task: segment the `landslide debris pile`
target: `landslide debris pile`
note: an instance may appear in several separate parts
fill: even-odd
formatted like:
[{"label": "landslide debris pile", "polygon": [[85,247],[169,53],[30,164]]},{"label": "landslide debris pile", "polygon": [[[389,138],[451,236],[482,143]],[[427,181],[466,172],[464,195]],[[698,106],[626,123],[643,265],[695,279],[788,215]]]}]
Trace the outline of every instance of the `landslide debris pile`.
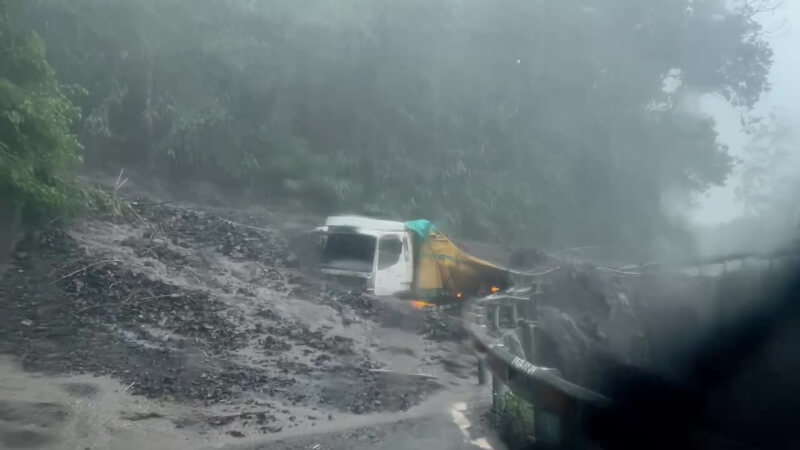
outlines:
[{"label": "landslide debris pile", "polygon": [[[307,421],[330,420],[339,412],[356,413],[405,410],[441,386],[429,379],[388,380],[378,371],[386,362],[375,358],[376,345],[369,334],[393,321],[393,313],[365,294],[348,291],[298,271],[295,259],[278,231],[238,224],[205,211],[139,199],[131,204],[137,216],[130,220],[91,219],[71,230],[50,229],[31,236],[19,245],[13,265],[0,279],[0,353],[18,355],[26,369],[58,373],[86,373],[112,376],[128,386],[129,393],[170,401],[217,405],[259,406],[265,412],[257,417],[243,413],[225,417],[207,416],[207,425],[226,428],[232,422],[248,422],[261,432],[272,432]],[[410,312],[421,316],[407,319],[409,333],[425,334],[432,319],[423,312]],[[308,408],[316,412],[300,417],[296,408]]]},{"label": "landslide debris pile", "polygon": [[243,260],[256,261],[273,267],[286,267],[294,265],[293,257],[287,247],[286,243],[276,232],[265,229],[240,225],[219,216],[189,209],[178,211],[171,204],[153,203],[141,199],[131,203],[140,217],[152,224],[159,224],[149,234],[160,233],[170,237],[173,244],[186,248],[197,246],[210,246],[223,255],[239,261]]}]

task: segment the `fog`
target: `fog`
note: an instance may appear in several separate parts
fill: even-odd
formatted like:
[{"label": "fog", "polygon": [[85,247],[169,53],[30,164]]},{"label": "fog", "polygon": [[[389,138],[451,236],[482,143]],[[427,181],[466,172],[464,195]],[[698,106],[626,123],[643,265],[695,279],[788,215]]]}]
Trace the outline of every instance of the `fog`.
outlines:
[{"label": "fog", "polygon": [[[771,334],[774,311],[786,311],[783,326],[791,329],[794,310],[777,300],[800,241],[800,0],[0,0],[0,371],[12,375],[14,399],[0,399],[0,446],[53,449],[63,437],[77,448],[145,448],[153,432],[154,448],[355,448],[388,448],[411,447],[492,448],[495,430],[481,416],[499,397],[473,382],[478,358],[466,325],[480,325],[497,343],[530,332],[515,351],[573,383],[630,398],[634,382],[618,381],[612,369],[633,367],[698,382],[701,393],[719,386],[693,378],[719,355],[731,354],[725,374],[733,376],[741,359],[786,341]],[[755,343],[743,350],[713,347],[714,335],[736,343],[740,332]],[[515,306],[508,319],[482,303],[498,299]],[[341,253],[354,255],[350,265],[321,264]],[[750,376],[757,378],[774,368],[759,362]],[[758,317],[758,333],[749,333],[746,317]],[[323,228],[326,215],[346,217]],[[534,335],[549,348],[537,355]],[[313,252],[338,246],[333,256]],[[26,372],[48,374],[28,382]],[[332,228],[349,239],[328,238]],[[349,214],[392,220],[369,221]]]},{"label": "fog", "polygon": [[[770,90],[764,94],[756,107],[757,113],[768,115],[773,112],[790,127],[795,129],[800,121],[800,108],[797,101],[800,97],[800,89],[796,82],[800,74],[800,57],[795,50],[800,38],[800,5],[796,2],[782,2],[776,10],[762,14],[758,19],[768,31],[768,39],[774,52],[774,60],[770,73]],[[728,221],[744,213],[744,206],[736,199],[735,187],[740,181],[741,169],[734,171],[723,186],[710,189],[701,199],[693,217],[696,221],[705,224],[711,224]],[[716,121],[720,139],[729,145],[732,153],[742,160],[742,166],[750,163],[754,156],[748,153],[745,148],[750,138],[741,130],[740,116],[741,112],[728,107],[721,99],[711,97],[704,105],[704,110],[713,115]],[[796,135],[792,145],[797,146]]]},{"label": "fog", "polygon": [[[752,112],[734,108],[718,96],[706,96],[700,106],[701,110],[714,117],[720,141],[729,146],[731,152],[739,161],[722,186],[717,186],[697,195],[691,216],[699,231],[699,246],[708,254],[744,249],[753,250],[786,246],[798,231],[795,227],[797,211],[793,198],[797,187],[796,180],[800,171],[800,136],[796,133],[800,122],[800,89],[796,82],[800,74],[800,58],[795,50],[800,40],[800,5],[796,2],[781,2],[759,16],[757,20],[763,24],[767,38],[774,53],[769,77],[770,89],[763,94]],[[773,123],[771,132],[751,135],[742,126],[742,118],[748,115],[758,115]],[[754,208],[752,190],[757,190],[760,201],[768,203],[772,201],[779,203],[768,211],[758,207]]]},{"label": "fog", "polygon": [[[789,2],[773,10],[766,2],[653,2],[632,4],[618,0],[600,8],[592,2],[513,2],[501,6],[479,2],[313,2],[303,6],[288,1],[170,2],[71,2],[36,0],[14,10],[41,37],[58,82],[84,90],[68,95],[83,115],[70,125],[83,149],[83,170],[125,171],[180,189],[197,180],[248,197],[322,211],[347,210],[398,218],[426,217],[464,238],[552,250],[582,246],[616,246],[632,260],[649,260],[663,252],[694,253],[691,222],[712,223],[732,220],[743,207],[734,198],[744,172],[757,158],[746,151],[755,119],[790,124],[798,116],[793,102],[797,5]],[[39,199],[31,192],[32,210]]]}]

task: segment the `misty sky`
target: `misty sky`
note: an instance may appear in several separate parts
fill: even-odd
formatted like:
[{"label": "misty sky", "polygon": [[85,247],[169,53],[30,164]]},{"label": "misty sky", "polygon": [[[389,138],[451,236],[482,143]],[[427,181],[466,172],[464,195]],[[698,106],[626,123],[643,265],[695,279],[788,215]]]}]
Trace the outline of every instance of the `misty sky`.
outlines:
[{"label": "misty sky", "polygon": [[[765,115],[771,110],[776,110],[794,130],[800,129],[800,49],[800,0],[785,0],[777,11],[762,14],[760,18],[774,50],[774,62],[770,78],[772,90],[764,95],[758,106],[758,113]],[[739,180],[738,173],[733,173],[726,186],[713,189],[699,199],[698,209],[693,213],[693,218],[697,223],[712,224],[731,220],[742,212],[742,207],[735,199],[734,191]],[[741,151],[746,139],[740,128],[740,112],[732,109],[722,99],[709,97],[703,100],[703,109],[714,115],[717,121],[717,129],[720,134],[720,139],[728,145],[733,155],[743,159],[748,156]]]}]

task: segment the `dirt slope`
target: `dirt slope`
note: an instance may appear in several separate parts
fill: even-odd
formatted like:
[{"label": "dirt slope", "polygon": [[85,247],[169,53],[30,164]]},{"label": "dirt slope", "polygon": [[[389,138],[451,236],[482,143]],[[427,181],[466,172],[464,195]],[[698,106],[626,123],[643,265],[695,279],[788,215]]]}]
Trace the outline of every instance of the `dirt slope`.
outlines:
[{"label": "dirt slope", "polygon": [[[472,392],[474,360],[439,317],[427,312],[413,310],[404,303],[385,302],[329,284],[301,271],[285,242],[286,224],[279,215],[221,214],[203,208],[139,199],[131,203],[134,213],[127,218],[95,217],[66,230],[47,230],[21,244],[11,265],[0,280],[0,353],[14,356],[14,363],[6,362],[0,372],[16,382],[15,392],[36,392],[36,378],[26,384],[14,367],[50,376],[49,383],[59,385],[61,377],[101,376],[96,382],[76,381],[78,388],[61,388],[63,403],[5,397],[0,407],[0,441],[3,448],[57,448],[66,442],[78,448],[110,448],[130,442],[109,429],[152,430],[164,439],[165,448],[177,448],[176,441],[211,443],[250,442],[287,433],[307,434],[316,429],[353,428],[368,414],[405,414],[435,392]],[[84,414],[99,391],[110,409],[103,433]],[[55,425],[30,423],[36,412],[15,418],[13,411],[43,408]],[[125,411],[133,404],[144,405],[132,416]]]}]

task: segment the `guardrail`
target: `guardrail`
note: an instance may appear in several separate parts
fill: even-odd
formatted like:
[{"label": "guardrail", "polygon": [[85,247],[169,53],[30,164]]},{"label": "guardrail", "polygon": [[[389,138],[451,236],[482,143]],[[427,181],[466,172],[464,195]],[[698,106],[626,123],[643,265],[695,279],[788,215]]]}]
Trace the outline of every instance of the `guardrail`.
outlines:
[{"label": "guardrail", "polygon": [[721,267],[721,270],[710,275],[717,275],[727,272],[730,263],[738,262],[740,267],[744,267],[746,263],[750,262],[754,264],[765,264],[767,269],[771,270],[776,263],[785,261],[796,262],[800,259],[800,250],[797,246],[777,249],[769,252],[737,252],[705,257],[658,261],[653,261],[641,264],[630,264],[612,268],[598,266],[597,269],[606,270],[623,274],[638,275],[657,272],[663,270],[684,271],[694,269],[700,275],[703,267]]},{"label": "guardrail", "polygon": [[[463,326],[472,339],[475,346],[480,355],[478,364],[479,382],[483,384],[487,383],[488,371],[492,373],[493,411],[498,419],[505,409],[506,394],[508,390],[532,405],[533,428],[531,440],[541,447],[558,448],[577,448],[581,439],[579,432],[582,419],[592,409],[610,405],[610,399],[602,395],[568,381],[561,377],[558,370],[537,365],[537,329],[536,323],[518,319],[519,308],[530,305],[532,301],[521,292],[508,295],[495,295],[481,299],[475,305],[484,308],[483,314],[478,313],[479,323],[464,322]],[[508,331],[515,329],[518,324],[522,325],[523,336],[521,345],[506,345],[498,336],[504,329]]]},{"label": "guardrail", "polygon": [[[530,403],[533,420],[533,442],[538,447],[571,449],[584,447],[580,433],[583,418],[594,409],[611,406],[612,400],[587,388],[572,383],[563,378],[557,369],[545,367],[540,350],[543,339],[538,337],[541,332],[537,322],[537,293],[534,287],[514,290],[481,298],[470,304],[467,313],[473,315],[463,322],[463,327],[471,337],[479,353],[478,376],[480,384],[487,383],[490,371],[492,376],[493,411],[497,417],[505,410],[506,391]],[[625,275],[640,275],[666,267],[672,268],[711,265],[721,265],[723,274],[731,261],[758,260],[767,262],[765,269],[771,272],[775,261],[799,259],[800,255],[795,249],[765,253],[738,253],[703,259],[674,262],[670,264],[646,264],[633,267],[609,268],[596,267],[597,270],[606,270]],[[555,267],[539,272],[514,272],[515,284],[537,286],[533,281],[563,268]]]}]

